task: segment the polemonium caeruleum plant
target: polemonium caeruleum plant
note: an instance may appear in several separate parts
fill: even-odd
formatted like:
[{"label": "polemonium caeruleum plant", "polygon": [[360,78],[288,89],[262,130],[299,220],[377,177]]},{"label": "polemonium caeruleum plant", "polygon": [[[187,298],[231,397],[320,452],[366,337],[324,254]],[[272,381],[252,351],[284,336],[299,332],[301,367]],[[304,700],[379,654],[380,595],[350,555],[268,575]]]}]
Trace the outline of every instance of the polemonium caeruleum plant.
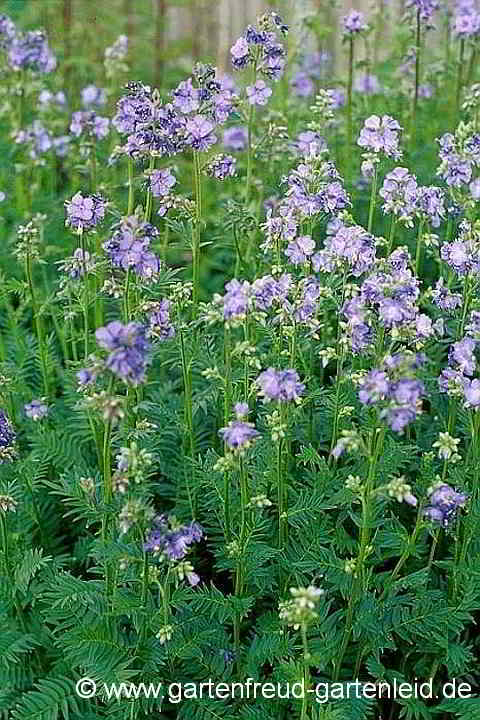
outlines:
[{"label": "polemonium caeruleum plant", "polygon": [[[1,211],[0,376],[0,583],[2,712],[13,720],[146,717],[332,720],[380,718],[477,718],[479,699],[442,696],[444,684],[453,678],[476,685],[478,666],[480,455],[480,231],[478,9],[474,2],[382,2],[368,15],[356,9],[341,14],[341,32],[347,47],[346,72],[335,68],[324,39],[334,31],[320,16],[284,20],[274,11],[261,16],[231,43],[228,72],[197,62],[188,75],[169,63],[160,89],[141,73],[121,27],[98,63],[87,63],[67,89],[47,35],[0,16]],[[130,684],[248,682],[280,684],[272,697],[146,696]],[[431,681],[435,697],[342,696],[341,687],[358,677],[363,683]],[[74,688],[81,677],[94,680],[97,696],[86,698]],[[107,695],[113,681],[131,694],[116,701]],[[304,694],[286,697],[286,683],[302,685]],[[338,688],[318,703],[315,688]],[[408,23],[395,22],[402,7]]]}]

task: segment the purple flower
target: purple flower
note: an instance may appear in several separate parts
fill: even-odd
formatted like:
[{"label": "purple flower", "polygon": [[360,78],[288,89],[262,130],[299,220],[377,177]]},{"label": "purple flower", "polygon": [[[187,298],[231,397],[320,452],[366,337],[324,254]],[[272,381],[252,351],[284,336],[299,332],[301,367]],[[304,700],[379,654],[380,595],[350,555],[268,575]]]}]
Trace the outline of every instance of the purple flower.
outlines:
[{"label": "purple flower", "polygon": [[451,293],[449,289],[444,284],[444,279],[440,278],[437,282],[435,287],[432,291],[432,297],[436,305],[442,310],[447,311],[451,311],[458,307],[462,304],[462,296],[457,293]]},{"label": "purple flower", "polygon": [[286,299],[291,282],[290,275],[282,275],[278,280],[269,275],[256,279],[252,286],[252,294],[254,299],[255,307],[259,310],[264,311],[270,308],[275,301],[281,302]]},{"label": "purple flower", "polygon": [[187,121],[186,127],[187,135],[187,143],[195,150],[200,151],[204,151],[216,143],[217,139],[213,131],[214,127],[213,123],[205,117],[201,115],[196,115]]},{"label": "purple flower", "polygon": [[92,84],[90,84],[84,88],[81,92],[82,103],[85,108],[89,108],[93,106],[97,106],[98,107],[106,105],[106,92],[104,88],[99,88]]},{"label": "purple flower", "polygon": [[418,188],[416,178],[410,174],[407,168],[397,167],[386,175],[383,185],[379,192],[380,196],[384,199],[383,209],[385,213],[392,213],[409,226],[412,222],[412,217],[416,207]]},{"label": "purple flower", "polygon": [[173,101],[173,105],[183,113],[190,113],[197,110],[200,106],[200,91],[192,86],[192,79],[188,78],[187,80],[181,82],[178,86],[172,93]]},{"label": "purple flower", "polygon": [[267,86],[263,80],[257,80],[254,86],[247,86],[246,90],[248,101],[250,105],[265,105],[272,94],[271,88]]},{"label": "purple flower", "polygon": [[65,202],[67,214],[66,225],[78,230],[89,230],[93,228],[103,219],[105,214],[106,202],[101,196],[97,195],[88,196],[84,197],[79,191],[70,199],[72,200]]},{"label": "purple flower", "polygon": [[164,515],[156,517],[153,522],[153,526],[147,535],[144,545],[144,550],[156,553],[163,553],[169,560],[180,560],[184,558],[190,549],[192,544],[197,543],[203,538],[203,529],[197,522],[193,521],[188,525],[179,525],[174,518],[168,518]]},{"label": "purple flower", "polygon": [[433,228],[437,228],[445,217],[445,195],[441,188],[434,186],[422,186],[417,189],[416,198],[416,203],[417,213],[424,219],[430,222]]},{"label": "purple flower", "polygon": [[480,200],[480,178],[477,178],[470,183],[469,188],[472,198],[477,201]]},{"label": "purple flower", "polygon": [[464,337],[463,339],[457,342],[453,343],[449,350],[449,364],[456,364],[459,370],[465,375],[472,376],[475,371],[476,365],[476,359],[474,353],[477,343],[472,337]]},{"label": "purple flower", "polygon": [[106,326],[98,329],[95,333],[98,345],[107,350],[111,351],[107,358],[105,366],[115,375],[124,381],[137,385],[145,380],[145,374],[149,344],[146,338],[145,329],[142,325],[132,322],[125,325],[117,321],[113,321]]},{"label": "purple flower", "polygon": [[150,187],[153,197],[161,197],[169,195],[171,188],[175,185],[177,181],[171,170],[169,168],[161,170],[153,170],[149,176]]},{"label": "purple flower", "polygon": [[480,380],[476,378],[472,380],[466,380],[463,387],[466,407],[472,407],[476,409],[480,407]]},{"label": "purple flower", "polygon": [[380,93],[382,89],[378,80],[377,76],[372,74],[357,74],[354,81],[353,89],[357,92],[364,95],[375,95]]},{"label": "purple flower", "polygon": [[15,455],[15,448],[16,434],[6,414],[3,409],[0,409],[0,464],[14,459]]},{"label": "purple flower", "polygon": [[415,420],[417,413],[412,407],[406,406],[396,406],[392,407],[389,407],[382,411],[380,415],[381,418],[386,420],[389,427],[395,432],[402,433],[406,426]]},{"label": "purple flower", "polygon": [[428,23],[430,21],[434,11],[438,9],[439,5],[438,0],[407,0],[406,5],[405,5],[407,9],[411,9],[415,12],[418,12],[421,20]]},{"label": "purple flower", "polygon": [[291,86],[295,94],[299,97],[307,97],[313,94],[315,90],[315,86],[310,76],[306,72],[302,70],[298,70],[293,77],[291,82]]},{"label": "purple flower", "polygon": [[327,147],[325,139],[318,133],[314,131],[309,130],[299,133],[295,141],[290,144],[292,148],[301,155],[309,155],[313,152],[316,156],[320,150],[323,150]]},{"label": "purple flower", "polygon": [[220,429],[219,433],[223,438],[226,445],[234,451],[241,451],[246,449],[256,437],[257,437],[261,434],[255,429],[253,423],[247,422],[237,419],[237,420],[229,422],[228,426]]},{"label": "purple flower", "polygon": [[43,31],[39,30],[25,33],[16,32],[11,39],[8,46],[8,62],[13,70],[29,69],[35,72],[44,73],[49,73],[55,69],[56,65],[56,59],[48,44],[48,41]]},{"label": "purple flower", "polygon": [[80,386],[86,386],[92,384],[95,380],[97,376],[95,372],[87,368],[79,370],[76,374],[77,379]]},{"label": "purple flower", "polygon": [[424,393],[424,386],[422,382],[418,380],[409,378],[402,378],[391,386],[390,396],[400,405],[410,405],[415,406]]},{"label": "purple flower", "polygon": [[175,335],[175,329],[171,322],[170,315],[170,307],[171,303],[168,299],[164,299],[154,304],[148,309],[150,310],[148,318],[149,322],[149,334],[163,342],[174,337]]},{"label": "purple flower", "polygon": [[300,383],[298,374],[294,369],[282,370],[276,370],[273,368],[269,368],[260,374],[256,381],[256,383],[260,390],[260,394],[264,397],[265,401],[268,402],[273,400],[281,402],[298,401],[300,396],[305,392],[305,385]]},{"label": "purple flower", "polygon": [[223,314],[225,321],[232,318],[245,316],[249,306],[250,288],[250,284],[244,280],[243,284],[236,279],[233,279],[225,285],[225,295],[217,300],[223,304]]},{"label": "purple flower", "polygon": [[234,409],[237,421],[238,420],[240,420],[244,418],[248,415],[249,411],[249,407],[247,403],[243,402],[240,402],[235,404]]},{"label": "purple flower", "polygon": [[126,271],[130,268],[134,270],[136,274],[143,278],[150,279],[159,273],[160,263],[158,259],[149,249],[150,242],[158,237],[159,232],[154,226],[147,222],[143,222],[136,214],[122,219],[112,237],[102,245],[113,265]]},{"label": "purple flower", "polygon": [[310,235],[298,237],[298,238],[290,243],[285,251],[285,254],[293,265],[297,265],[305,263],[313,253],[315,249],[315,242]]},{"label": "purple flower", "polygon": [[232,62],[234,69],[240,69],[246,66],[248,62],[249,52],[249,45],[247,41],[244,37],[240,37],[231,48],[230,51]]},{"label": "purple flower", "polygon": [[236,159],[230,155],[219,154],[215,158],[214,157],[206,167],[206,174],[220,181],[222,181],[230,177],[236,176]]},{"label": "purple flower", "polygon": [[371,405],[386,398],[390,389],[390,385],[387,374],[386,372],[376,369],[372,369],[362,381],[359,393],[359,399],[362,404]]},{"label": "purple flower", "polygon": [[42,419],[48,414],[48,406],[41,400],[33,400],[29,403],[24,405],[24,409],[27,417],[28,417],[35,421]]},{"label": "purple flower", "polygon": [[83,134],[87,134],[94,137],[99,140],[104,138],[108,135],[109,129],[109,119],[105,117],[99,116],[93,111],[86,110],[88,111],[78,111],[73,113],[70,127],[70,131],[75,137],[79,137]]},{"label": "purple flower", "polygon": [[398,146],[401,127],[398,122],[389,116],[385,115],[381,118],[376,115],[371,115],[365,122],[357,142],[359,146],[375,153],[384,152],[387,156],[397,159],[401,156]]},{"label": "purple flower", "polygon": [[240,151],[246,149],[248,141],[248,136],[247,129],[243,126],[235,126],[226,129],[223,134],[223,144],[226,149],[234,151]]},{"label": "purple flower", "polygon": [[459,37],[466,38],[477,35],[480,29],[480,17],[479,13],[475,11],[469,12],[460,12],[455,15],[454,31]]},{"label": "purple flower", "polygon": [[425,516],[434,522],[446,528],[454,518],[459,508],[463,508],[467,500],[467,495],[463,493],[459,493],[447,484],[441,484],[432,490],[429,495],[429,505],[424,509]]},{"label": "purple flower", "polygon": [[345,91],[341,86],[336,88],[332,88],[327,90],[327,92],[330,97],[332,101],[332,109],[335,110],[344,107],[346,100],[346,96]]},{"label": "purple flower", "polygon": [[343,27],[344,33],[351,35],[360,33],[367,30],[368,26],[365,20],[365,17],[363,13],[356,10],[352,8],[348,15],[344,16],[343,21]]}]

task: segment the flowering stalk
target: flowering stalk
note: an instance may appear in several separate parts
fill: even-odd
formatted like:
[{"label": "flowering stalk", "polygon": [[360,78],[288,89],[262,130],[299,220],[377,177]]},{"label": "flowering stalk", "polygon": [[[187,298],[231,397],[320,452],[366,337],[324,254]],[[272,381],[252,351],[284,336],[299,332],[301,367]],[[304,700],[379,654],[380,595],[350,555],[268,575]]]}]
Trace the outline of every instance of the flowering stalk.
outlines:
[{"label": "flowering stalk", "polygon": [[307,710],[310,682],[310,673],[309,666],[310,656],[307,633],[307,625],[304,621],[301,626],[302,647],[303,653],[303,689],[301,713],[300,720],[307,720]]},{"label": "flowering stalk", "polygon": [[202,207],[201,177],[200,160],[198,152],[194,151],[193,154],[194,177],[195,213],[192,228],[192,253],[193,275],[193,292],[192,294],[194,314],[196,313],[198,304],[199,290],[200,259],[201,247],[201,229]]},{"label": "flowering stalk", "polygon": [[342,665],[353,630],[354,608],[358,598],[362,592],[366,592],[367,579],[365,573],[365,561],[368,555],[371,525],[371,502],[374,496],[374,482],[378,460],[382,451],[385,434],[385,428],[379,429],[376,422],[371,434],[369,452],[369,463],[367,479],[361,495],[362,513],[362,522],[359,552],[355,566],[356,570],[356,575],[348,604],[346,622],[341,646],[334,674],[335,682],[339,679]]},{"label": "flowering stalk", "polygon": [[353,109],[352,105],[353,87],[354,65],[354,36],[350,34],[349,41],[348,76],[347,87],[347,125],[346,168],[346,176],[349,181],[351,178],[351,154],[353,139]]},{"label": "flowering stalk", "polygon": [[389,240],[388,244],[386,257],[388,258],[391,254],[393,250],[394,246],[396,227],[396,216],[393,214],[392,216],[390,229]]},{"label": "flowering stalk", "polygon": [[89,335],[89,319],[88,315],[89,305],[89,278],[87,268],[87,260],[86,262],[87,255],[85,237],[83,228],[80,224],[78,231],[82,253],[82,254],[84,289],[84,294],[85,294],[83,306],[84,322],[84,353],[85,359],[88,355]]},{"label": "flowering stalk", "polygon": [[[144,219],[145,222],[150,222],[153,204],[153,196],[151,187],[151,183],[148,183],[148,187],[147,192],[145,208]],[[149,170],[152,171],[155,167],[155,156],[150,154],[149,165]]]},{"label": "flowering stalk", "polygon": [[[281,433],[277,443],[277,482],[278,504],[278,548],[284,548],[286,544],[288,531],[287,514],[287,485],[285,481],[285,468],[284,457],[285,439]],[[280,420],[282,433],[287,421],[287,408],[284,403],[280,403]]]},{"label": "flowering stalk", "polygon": [[134,207],[134,166],[133,159],[129,157],[128,160],[128,202],[127,215],[129,216],[133,213]]},{"label": "flowering stalk", "polygon": [[369,208],[368,227],[368,232],[371,233],[373,225],[374,214],[375,210],[376,202],[377,189],[378,179],[378,166],[375,162],[373,171],[372,184]]},{"label": "flowering stalk", "polygon": [[418,278],[420,275],[421,268],[422,262],[422,241],[424,226],[424,220],[420,220],[418,230],[416,248],[416,252],[415,271]]},{"label": "flowering stalk", "polygon": [[185,445],[188,446],[191,468],[185,473],[187,493],[189,500],[192,518],[195,519],[196,515],[195,509],[196,505],[192,487],[194,483],[194,468],[195,446],[193,423],[192,396],[192,385],[191,362],[187,362],[186,354],[184,333],[182,327],[179,331],[183,379],[184,383],[184,414],[186,434],[185,439]]},{"label": "flowering stalk", "polygon": [[[225,378],[224,403],[224,425],[227,426],[231,415],[232,393],[232,368],[231,345],[231,338],[230,329],[226,323],[224,326],[224,356]],[[225,533],[226,540],[228,541],[231,535],[230,514],[230,474],[226,469],[224,472],[224,511]],[[226,442],[224,442],[224,450],[226,450]]]},{"label": "flowering stalk", "polygon": [[[244,588],[244,561],[245,547],[247,535],[247,508],[249,499],[247,474],[243,458],[240,454],[239,461],[239,472],[241,503],[241,520],[237,567],[235,579],[235,596],[239,599],[243,596]],[[236,612],[234,616],[234,638],[235,652],[238,664],[240,653],[240,628],[242,617],[240,612]]]},{"label": "flowering stalk", "polygon": [[463,69],[465,50],[465,40],[463,37],[460,40],[459,55],[457,74],[456,97],[456,111],[458,115],[460,107],[460,101],[463,82]]},{"label": "flowering stalk", "polygon": [[25,262],[25,272],[29,289],[35,328],[39,349],[44,390],[45,395],[49,397],[49,380],[48,375],[47,352],[45,342],[43,324],[39,313],[39,309],[37,303],[33,280],[31,253],[27,247]]}]

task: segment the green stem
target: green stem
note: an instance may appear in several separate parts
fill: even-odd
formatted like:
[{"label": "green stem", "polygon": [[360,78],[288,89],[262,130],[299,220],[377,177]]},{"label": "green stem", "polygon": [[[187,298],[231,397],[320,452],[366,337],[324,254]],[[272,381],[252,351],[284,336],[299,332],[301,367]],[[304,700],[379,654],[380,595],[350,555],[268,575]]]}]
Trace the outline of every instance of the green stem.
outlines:
[{"label": "green stem", "polygon": [[392,215],[392,217],[390,229],[389,241],[387,249],[387,253],[386,257],[388,258],[392,252],[394,247],[394,243],[396,227],[396,219],[395,215]]},{"label": "green stem", "polygon": [[192,493],[194,492],[194,483],[195,479],[194,474],[195,443],[194,439],[193,424],[192,391],[191,363],[187,362],[184,333],[182,328],[179,333],[184,387],[184,414],[186,435],[185,440],[185,447],[188,447],[191,467],[188,472],[185,472],[186,482],[186,487],[190,505],[192,519],[195,519],[196,513],[196,502],[195,497]]},{"label": "green stem", "polygon": [[348,72],[347,91],[347,106],[346,110],[347,114],[347,134],[346,157],[346,177],[349,182],[351,179],[351,162],[353,138],[353,108],[352,104],[353,94],[354,58],[354,40],[353,35],[350,35],[349,42]]},{"label": "green stem", "polygon": [[128,203],[127,214],[128,216],[132,215],[134,207],[134,164],[133,159],[129,157],[128,160]]},{"label": "green stem", "polygon": [[129,265],[126,273],[124,293],[124,311],[125,323],[129,324],[130,318],[129,299],[130,287],[131,273],[131,269]]},{"label": "green stem", "polygon": [[247,207],[250,199],[252,173],[253,147],[252,149],[253,126],[255,114],[255,105],[250,105],[248,114],[247,135],[247,168],[245,192],[245,204]]},{"label": "green stem", "polygon": [[378,178],[378,167],[375,163],[373,173],[371,193],[369,209],[368,226],[368,232],[372,233],[374,214],[376,205],[376,201]]},{"label": "green stem", "polygon": [[35,328],[39,349],[44,389],[44,392],[47,397],[49,396],[49,381],[48,374],[47,351],[46,347],[42,320],[40,317],[33,280],[31,253],[27,252],[25,263],[25,269],[30,295]]},{"label": "green stem", "polygon": [[[151,189],[150,182],[148,184],[148,188],[147,192],[145,209],[144,220],[146,222],[150,222],[152,210],[153,202],[153,197]],[[155,167],[155,156],[151,155],[149,161],[149,170],[152,171]]]},{"label": "green stem", "polygon": [[[230,419],[232,399],[232,369],[231,346],[231,338],[230,329],[226,323],[224,326],[224,356],[225,378],[224,411],[224,426],[226,427]],[[228,472],[224,472],[224,508],[225,536],[228,543],[231,534],[230,511],[230,476]]]},{"label": "green stem", "polygon": [[300,720],[307,720],[307,709],[310,685],[310,671],[309,666],[310,656],[308,644],[307,631],[306,624],[302,622],[301,629],[303,656],[303,677],[304,683],[302,699],[301,717]]},{"label": "green stem", "polygon": [[81,247],[82,255],[84,290],[83,314],[84,316],[84,351],[85,359],[88,355],[89,337],[89,279],[86,258],[86,245],[84,232],[82,227],[80,225],[79,232],[79,236]]},{"label": "green stem", "polygon": [[195,150],[193,154],[194,174],[195,215],[192,227],[192,254],[193,276],[193,292],[192,296],[193,302],[193,311],[196,315],[199,295],[200,258],[201,250],[201,230],[202,208],[201,174],[200,163],[200,156]]},{"label": "green stem", "polygon": [[424,227],[424,221],[420,219],[418,230],[416,248],[416,256],[415,269],[417,277],[419,277],[421,271],[422,265],[422,239]]},{"label": "green stem", "polygon": [[459,57],[458,67],[457,74],[456,99],[456,111],[458,116],[460,108],[460,103],[463,81],[463,71],[465,48],[465,41],[462,37],[460,40]]}]

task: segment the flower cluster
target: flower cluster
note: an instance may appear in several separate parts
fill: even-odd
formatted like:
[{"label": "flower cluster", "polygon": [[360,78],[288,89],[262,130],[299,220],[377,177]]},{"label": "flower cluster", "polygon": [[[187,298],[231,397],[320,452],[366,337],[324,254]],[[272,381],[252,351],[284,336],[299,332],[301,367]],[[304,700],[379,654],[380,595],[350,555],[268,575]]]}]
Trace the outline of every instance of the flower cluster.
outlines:
[{"label": "flower cluster", "polygon": [[141,278],[151,280],[158,274],[160,267],[160,262],[154,253],[149,250],[150,243],[158,237],[159,233],[158,229],[149,223],[142,220],[136,215],[123,218],[116,228],[112,236],[103,245],[105,250],[113,265],[127,271],[131,269]]},{"label": "flower cluster", "polygon": [[42,400],[37,400],[33,399],[30,403],[24,405],[25,415],[35,421],[40,420],[47,416],[48,412],[48,407],[46,403]]},{"label": "flower cluster", "polygon": [[241,453],[248,448],[251,444],[260,434],[255,428],[254,424],[243,420],[248,414],[248,405],[244,403],[236,403],[235,410],[236,419],[229,422],[228,426],[220,429],[218,433],[222,436],[225,443],[234,453]]},{"label": "flower cluster", "polygon": [[456,515],[458,509],[465,506],[467,499],[467,495],[456,491],[451,487],[444,483],[439,483],[436,487],[432,488],[429,494],[429,503],[424,512],[425,516],[431,521],[444,527],[448,527]]},{"label": "flower cluster", "polygon": [[[192,545],[201,541],[204,535],[203,529],[199,523],[192,521],[187,526],[180,523],[173,517],[162,514],[154,517],[151,528],[147,534],[144,548],[147,552],[151,552],[172,562],[183,560],[190,550]],[[194,572],[187,579],[191,585],[197,585],[200,579]]]},{"label": "flower cluster", "polygon": [[368,25],[366,22],[365,17],[363,13],[354,9],[352,9],[343,19],[343,29],[344,35],[355,35],[368,30]]},{"label": "flower cluster", "polygon": [[86,110],[82,111],[78,111],[73,113],[70,126],[70,131],[74,137],[78,138],[83,135],[93,137],[97,140],[103,139],[108,136],[109,128],[109,119],[98,115],[92,110]]},{"label": "flower cluster", "polygon": [[315,608],[319,601],[319,599],[325,592],[324,590],[313,586],[305,588],[290,588],[292,599],[279,605],[280,614],[280,619],[297,630],[301,627],[310,625],[318,616]]},{"label": "flower cluster", "polygon": [[380,415],[393,431],[401,433],[405,430],[406,426],[415,420],[421,411],[421,398],[424,394],[424,385],[422,381],[415,378],[413,371],[424,363],[424,358],[418,355],[400,354],[386,356],[382,366],[369,372],[362,381],[358,395],[361,403],[368,406],[382,404]]},{"label": "flower cluster", "polygon": [[109,352],[104,366],[124,382],[136,385],[145,381],[145,375],[149,345],[146,336],[145,328],[140,324],[132,322],[125,325],[117,321],[113,321],[104,327],[97,329],[95,333],[98,345]]},{"label": "flower cluster", "polygon": [[16,440],[16,434],[4,410],[0,408],[0,463],[9,462],[13,460],[16,456],[16,448],[15,444]]},{"label": "flower cluster", "polygon": [[51,72],[55,69],[57,64],[55,56],[50,47],[45,33],[41,30],[22,32],[18,30],[13,22],[6,16],[0,16],[0,46],[6,50],[8,64],[13,71],[30,70],[37,73],[46,74]]},{"label": "flower cluster", "polygon": [[230,51],[232,64],[235,70],[239,70],[251,65],[255,65],[257,70],[269,78],[277,81],[284,72],[286,51],[278,39],[278,32],[286,34],[288,29],[276,13],[271,13],[258,19],[259,28],[249,25],[243,35],[235,42]]},{"label": "flower cluster", "polygon": [[78,191],[71,199],[65,203],[67,216],[66,221],[66,225],[78,231],[86,231],[95,228],[105,215],[106,202],[100,195],[84,196]]},{"label": "flower cluster", "polygon": [[376,155],[383,153],[388,157],[398,159],[402,156],[399,147],[399,134],[401,127],[398,122],[388,115],[381,116],[373,115],[366,119],[357,142],[360,147]]},{"label": "flower cluster", "polygon": [[476,132],[472,124],[460,123],[455,133],[445,133],[438,141],[440,148],[439,152],[440,164],[437,172],[445,181],[449,187],[459,189],[472,182],[474,169],[480,168],[480,133]]},{"label": "flower cluster", "polygon": [[263,397],[265,402],[276,401],[283,403],[293,401],[298,403],[305,390],[305,385],[301,383],[297,371],[293,369],[281,370],[277,370],[273,368],[268,368],[259,375],[256,381],[259,390],[259,394]]}]

